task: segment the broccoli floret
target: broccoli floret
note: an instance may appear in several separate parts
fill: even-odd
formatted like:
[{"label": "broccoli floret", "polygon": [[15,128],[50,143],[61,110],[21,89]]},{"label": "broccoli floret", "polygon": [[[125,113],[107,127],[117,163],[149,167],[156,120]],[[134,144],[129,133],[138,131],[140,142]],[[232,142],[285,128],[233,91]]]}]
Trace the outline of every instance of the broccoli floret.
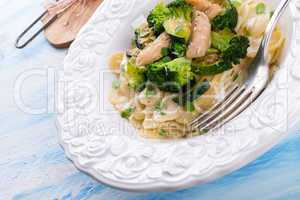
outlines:
[{"label": "broccoli floret", "polygon": [[164,48],[161,51],[162,56],[168,56],[174,59],[174,58],[178,58],[183,57],[186,55],[187,45],[184,39],[180,38],[174,37],[171,36],[171,42],[169,46],[170,47]]},{"label": "broccoli floret", "polygon": [[247,54],[247,50],[250,45],[249,39],[247,37],[243,36],[236,35],[228,29],[227,28],[223,30],[218,32],[212,32],[212,46],[217,49],[221,51],[221,56],[223,60],[229,63],[238,64],[240,63],[240,59],[241,59],[245,58]]},{"label": "broccoli floret", "polygon": [[189,40],[191,33],[191,23],[192,7],[183,0],[176,0],[168,5],[171,14],[169,19],[165,21],[163,25],[167,33],[171,35],[176,37],[185,39],[185,43]]},{"label": "broccoli floret", "polygon": [[[147,74],[148,79],[158,86],[161,90],[170,92],[175,93],[179,92],[181,89],[181,87],[179,83],[173,81],[176,78],[177,74],[176,72],[173,72],[168,69],[169,68],[154,66],[156,65],[152,65],[148,67]],[[168,81],[171,80],[173,80],[172,81]]]},{"label": "broccoli floret", "polygon": [[158,3],[156,6],[151,12],[147,19],[149,26],[152,27],[156,35],[158,35],[164,31],[166,28],[169,34],[188,39],[190,35],[190,27],[189,23],[191,22],[192,7],[183,0],[177,0],[167,5],[163,3]]},{"label": "broccoli floret", "polygon": [[170,8],[173,7],[177,7],[184,6],[188,5],[185,0],[175,0],[171,2],[168,4],[169,9]]},{"label": "broccoli floret", "polygon": [[228,70],[232,69],[233,64],[239,64],[241,59],[245,58],[247,54],[247,50],[249,46],[249,39],[244,36],[237,36],[239,35],[234,36],[234,34],[229,32],[225,30],[218,32],[212,32],[212,46],[220,51],[219,53],[212,53],[211,55],[207,55],[199,61],[195,59],[192,64],[192,70],[195,74],[204,76],[205,75],[213,75],[221,73]]},{"label": "broccoli floret", "polygon": [[234,36],[235,36],[233,32],[227,28],[223,30],[218,32],[213,31],[211,34],[211,41],[212,47],[213,47],[221,51],[225,51],[230,45],[230,42]]},{"label": "broccoli floret", "polygon": [[177,38],[173,37],[171,43],[169,50],[169,52],[171,55],[171,56],[176,58],[183,57],[186,55],[187,45],[185,42],[186,41],[180,38]]},{"label": "broccoli floret", "polygon": [[162,3],[158,3],[154,9],[151,12],[147,19],[148,23],[150,27],[153,27],[153,29],[156,35],[158,35],[164,31],[163,23],[168,19],[169,19],[171,14],[170,10],[165,4],[161,2]]},{"label": "broccoli floret", "polygon": [[243,36],[236,36],[232,38],[229,44],[229,46],[223,53],[222,57],[225,61],[230,62],[231,62],[234,64],[239,64],[241,59],[245,58],[247,54],[247,50],[250,45],[249,39],[247,37]]},{"label": "broccoli floret", "polygon": [[222,29],[228,28],[233,31],[237,25],[238,21],[238,14],[237,9],[233,6],[231,6],[224,11],[224,12],[217,16],[212,20],[212,29],[215,30],[224,30]]},{"label": "broccoli floret", "polygon": [[165,20],[163,27],[164,25],[165,30],[168,34],[178,38],[183,38],[186,42],[189,40],[191,33],[191,23],[182,18],[171,18],[166,21]]},{"label": "broccoli floret", "polygon": [[181,88],[188,84],[188,83],[194,79],[194,75],[191,70],[191,61],[187,59],[182,57],[183,58],[178,58],[171,61],[160,61],[147,66],[147,76],[149,80],[155,84],[162,90],[172,92],[178,92],[182,89]]},{"label": "broccoli floret", "polygon": [[136,66],[132,60],[129,60],[125,68],[125,71],[124,76],[127,78],[129,86],[134,89],[138,91],[140,91],[144,89],[146,80],[146,72],[145,68]]},{"label": "broccoli floret", "polygon": [[178,18],[184,17],[182,18],[186,19],[184,20],[191,21],[192,15],[192,11],[193,9],[191,5],[187,4],[185,0],[176,0],[170,3],[169,3],[167,7],[169,8],[172,16]]},{"label": "broccoli floret", "polygon": [[191,61],[185,58],[178,58],[164,65],[164,66],[168,68],[171,71],[177,72],[176,73],[175,81],[179,83],[182,86],[186,85],[188,82],[194,78],[194,74],[191,71]]},{"label": "broccoli floret", "polygon": [[164,57],[158,61],[152,64],[150,64],[146,66],[147,70],[146,75],[147,73],[147,79],[151,81],[157,85],[163,85],[168,79],[172,79],[172,75],[174,75],[170,72],[166,70],[168,69],[162,68],[160,66],[171,61],[171,58],[167,56],[165,57]]}]

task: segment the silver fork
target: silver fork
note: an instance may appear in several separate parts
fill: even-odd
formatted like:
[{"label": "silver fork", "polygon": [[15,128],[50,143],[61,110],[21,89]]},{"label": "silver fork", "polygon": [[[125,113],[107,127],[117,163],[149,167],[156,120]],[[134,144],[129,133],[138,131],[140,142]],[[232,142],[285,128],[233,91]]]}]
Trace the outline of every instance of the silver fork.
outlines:
[{"label": "silver fork", "polygon": [[253,102],[257,99],[264,90],[269,80],[269,68],[267,60],[268,49],[268,45],[271,39],[272,34],[277,23],[280,18],[285,10],[290,1],[291,0],[282,0],[279,4],[274,13],[267,27],[263,37],[257,54],[255,58],[252,62],[248,69],[248,78],[243,84],[239,85],[234,85],[225,96],[223,100],[215,105],[209,110],[188,124],[189,130],[198,130],[202,132],[206,132],[210,130],[218,128],[222,126],[226,123],[233,119],[242,112]]}]

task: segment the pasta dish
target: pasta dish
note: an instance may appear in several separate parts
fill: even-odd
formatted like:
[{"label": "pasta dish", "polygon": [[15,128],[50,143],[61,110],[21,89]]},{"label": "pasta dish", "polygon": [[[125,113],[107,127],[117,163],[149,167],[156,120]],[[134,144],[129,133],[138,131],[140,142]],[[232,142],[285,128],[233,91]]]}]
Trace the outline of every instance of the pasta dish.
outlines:
[{"label": "pasta dish", "polygon": [[[142,136],[153,138],[179,138],[203,134],[199,132],[190,132],[186,125],[197,116],[206,111],[222,99],[232,84],[244,80],[246,76],[245,70],[257,53],[264,32],[273,12],[271,7],[263,0],[174,0],[168,4],[162,2],[158,3],[144,20],[140,20],[139,24],[133,28],[132,46],[124,52],[119,52],[112,55],[109,62],[112,72],[116,74],[116,79],[112,84],[112,89],[109,96],[109,100],[120,113],[123,118],[128,119],[133,126],[138,129]],[[268,57],[270,68],[275,69],[285,40],[278,26],[274,32],[269,46]]]}]

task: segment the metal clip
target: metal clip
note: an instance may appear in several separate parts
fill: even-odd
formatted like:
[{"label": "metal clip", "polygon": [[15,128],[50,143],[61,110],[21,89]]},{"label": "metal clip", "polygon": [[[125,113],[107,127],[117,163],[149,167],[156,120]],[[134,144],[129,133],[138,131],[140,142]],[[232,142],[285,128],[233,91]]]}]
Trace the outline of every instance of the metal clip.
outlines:
[{"label": "metal clip", "polygon": [[57,19],[57,15],[56,15],[53,17],[45,24],[36,32],[26,41],[24,43],[20,44],[20,41],[26,33],[40,21],[48,12],[47,10],[43,13],[30,25],[19,35],[16,41],[15,46],[16,48],[21,49],[28,45],[31,41],[37,37],[40,33],[50,25]]}]

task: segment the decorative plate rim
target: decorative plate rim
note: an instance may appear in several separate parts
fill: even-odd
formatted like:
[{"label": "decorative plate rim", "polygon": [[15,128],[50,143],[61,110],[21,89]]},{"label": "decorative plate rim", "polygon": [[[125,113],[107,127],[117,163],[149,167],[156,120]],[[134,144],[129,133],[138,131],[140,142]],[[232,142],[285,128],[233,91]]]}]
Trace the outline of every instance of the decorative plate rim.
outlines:
[{"label": "decorative plate rim", "polygon": [[[76,83],[78,79],[82,80],[93,79],[93,73],[97,68],[96,57],[104,56],[103,49],[111,42],[113,33],[105,32],[105,26],[120,24],[122,19],[132,13],[135,6],[143,6],[150,1],[136,0],[121,1],[117,0],[105,0],[87,24],[82,29],[71,46],[64,62],[64,75],[59,78],[59,83],[70,82],[75,83],[70,88],[67,95],[71,96],[71,100],[65,97],[64,91],[58,91],[58,105],[63,105],[64,110],[57,115],[56,124],[59,135],[59,141],[67,156],[75,165],[78,169],[88,174],[103,183],[112,187],[124,190],[137,192],[162,191],[171,191],[209,182],[223,176],[240,168],[264,153],[279,142],[298,121],[292,119],[300,113],[300,109],[290,111],[287,105],[292,105],[299,96],[291,92],[297,90],[296,84],[300,79],[294,71],[298,70],[294,66],[297,61],[296,56],[299,46],[296,42],[296,13],[292,13],[294,19],[292,43],[283,67],[278,72],[265,92],[248,110],[252,112],[259,108],[264,111],[257,116],[252,116],[248,119],[252,120],[244,130],[235,129],[235,124],[239,123],[248,115],[244,113],[227,127],[219,132],[175,142],[168,146],[171,151],[165,159],[163,153],[156,157],[149,151],[134,153],[128,146],[134,143],[134,148],[145,145],[156,152],[167,146],[159,142],[155,143],[151,140],[141,142],[137,140],[133,141],[125,136],[105,136],[100,137],[91,131],[88,135],[78,135],[73,126],[77,126],[77,120],[88,118],[98,119],[96,115],[86,114],[84,106],[78,105],[75,97],[77,92]],[[268,121],[269,110],[279,105],[286,115],[280,116],[279,123],[275,125]],[[244,139],[239,133],[249,132],[254,129],[255,134],[247,135]],[[74,116],[73,110],[80,107],[84,112]],[[271,103],[261,109],[261,103],[267,98]],[[199,160],[195,161],[198,157],[203,161],[207,161],[210,165],[205,167]],[[116,148],[122,142],[126,143],[124,149]],[[112,138],[112,144],[100,143],[107,140]],[[87,92],[83,90],[83,96],[81,100],[85,101]],[[276,96],[279,100],[270,100],[270,96]],[[281,78],[286,75],[287,80],[282,83]],[[229,155],[217,151],[229,151]],[[193,156],[187,155],[186,151],[191,151]],[[293,3],[290,11],[296,10]],[[101,31],[95,29],[101,25]],[[234,139],[227,141],[229,137]],[[178,145],[183,148],[179,150]],[[251,141],[241,141],[245,139]],[[128,169],[131,173],[126,172]]]}]

